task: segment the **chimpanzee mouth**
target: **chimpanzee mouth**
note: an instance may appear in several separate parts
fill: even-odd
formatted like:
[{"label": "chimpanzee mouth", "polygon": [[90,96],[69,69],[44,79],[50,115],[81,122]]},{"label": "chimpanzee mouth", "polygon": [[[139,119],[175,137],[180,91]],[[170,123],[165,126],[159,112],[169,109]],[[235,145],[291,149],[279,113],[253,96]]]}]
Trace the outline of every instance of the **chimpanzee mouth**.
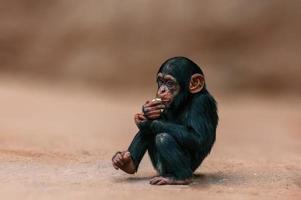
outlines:
[{"label": "chimpanzee mouth", "polygon": [[167,106],[168,105],[172,102],[171,101],[170,99],[162,99],[161,103],[162,101],[162,105],[163,104]]}]

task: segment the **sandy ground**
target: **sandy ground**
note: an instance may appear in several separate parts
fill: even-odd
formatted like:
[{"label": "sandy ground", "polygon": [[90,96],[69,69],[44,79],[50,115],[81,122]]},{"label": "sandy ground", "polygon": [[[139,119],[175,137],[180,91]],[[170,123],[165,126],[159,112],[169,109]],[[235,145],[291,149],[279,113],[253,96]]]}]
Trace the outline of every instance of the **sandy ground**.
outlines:
[{"label": "sandy ground", "polygon": [[133,121],[133,114],[139,110],[140,106],[149,95],[140,95],[114,96],[108,95],[103,91],[71,87],[61,87],[28,82],[0,79],[0,193],[1,199],[175,199],[301,199],[301,116],[300,112],[301,104],[300,99],[268,98],[256,98],[249,96],[227,98],[218,96],[220,121],[217,134],[217,141],[211,154],[197,171],[194,179],[194,183],[188,186],[152,186],[148,184],[149,178],[155,174],[147,157],[143,161],[139,171],[134,177],[112,169],[110,160],[113,153],[117,150],[122,150],[126,148],[137,130]]}]

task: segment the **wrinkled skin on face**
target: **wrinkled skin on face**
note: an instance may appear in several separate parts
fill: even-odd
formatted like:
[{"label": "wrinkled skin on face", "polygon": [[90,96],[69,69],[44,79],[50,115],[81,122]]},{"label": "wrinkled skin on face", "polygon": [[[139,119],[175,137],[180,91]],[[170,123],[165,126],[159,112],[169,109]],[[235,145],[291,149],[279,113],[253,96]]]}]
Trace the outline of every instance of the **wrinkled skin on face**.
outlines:
[{"label": "wrinkled skin on face", "polygon": [[159,72],[157,75],[157,82],[158,88],[155,99],[147,101],[146,102],[142,107],[142,113],[139,113],[135,115],[135,122],[138,127],[141,123],[147,121],[148,118],[148,120],[152,120],[159,119],[164,111],[169,110],[177,96],[180,92],[180,86],[177,80],[172,75]]},{"label": "wrinkled skin on face", "polygon": [[167,109],[180,91],[180,86],[177,81],[173,76],[167,74],[159,73],[158,72],[157,79],[158,89],[157,93],[157,97],[158,97],[161,99],[163,106],[164,104]]}]

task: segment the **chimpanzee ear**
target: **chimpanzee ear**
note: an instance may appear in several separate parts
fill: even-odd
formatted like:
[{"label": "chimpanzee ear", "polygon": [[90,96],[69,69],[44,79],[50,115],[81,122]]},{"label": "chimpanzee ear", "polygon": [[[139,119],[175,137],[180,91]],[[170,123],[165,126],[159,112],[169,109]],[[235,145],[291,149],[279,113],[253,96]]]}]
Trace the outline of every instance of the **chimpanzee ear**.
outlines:
[{"label": "chimpanzee ear", "polygon": [[200,74],[196,73],[191,76],[190,84],[189,85],[189,89],[190,93],[194,94],[200,92],[203,88],[205,83],[204,78],[204,76]]}]

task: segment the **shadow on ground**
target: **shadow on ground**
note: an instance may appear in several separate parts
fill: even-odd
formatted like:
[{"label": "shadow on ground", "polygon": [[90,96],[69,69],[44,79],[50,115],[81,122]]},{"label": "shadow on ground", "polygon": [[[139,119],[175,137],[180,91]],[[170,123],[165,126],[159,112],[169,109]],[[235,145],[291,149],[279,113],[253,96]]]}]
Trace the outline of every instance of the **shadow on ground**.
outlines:
[{"label": "shadow on ground", "polygon": [[[193,176],[193,181],[189,186],[189,187],[198,189],[199,188],[206,188],[211,186],[212,185],[237,185],[243,183],[245,179],[241,176],[235,174],[219,172],[215,172],[213,173],[195,173]],[[147,182],[154,176],[132,176],[128,177],[121,177],[114,179],[114,182],[119,183],[130,183],[128,184],[135,183]]]}]

